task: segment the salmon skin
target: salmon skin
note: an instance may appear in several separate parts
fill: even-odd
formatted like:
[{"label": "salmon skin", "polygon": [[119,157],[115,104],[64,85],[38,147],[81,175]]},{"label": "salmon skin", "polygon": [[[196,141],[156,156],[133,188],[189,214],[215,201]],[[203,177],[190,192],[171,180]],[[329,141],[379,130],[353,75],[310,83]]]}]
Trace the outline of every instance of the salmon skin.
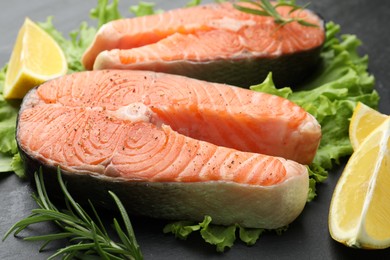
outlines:
[{"label": "salmon skin", "polygon": [[317,121],[300,107],[283,98],[232,86],[202,81],[181,76],[144,71],[103,70],[71,74],[45,83],[30,91],[23,100],[18,117],[16,138],[27,172],[31,174],[42,166],[47,177],[53,179],[55,168],[59,166],[67,179],[69,190],[82,197],[89,197],[107,206],[106,188],[114,191],[122,200],[131,212],[157,218],[202,220],[205,214],[212,216],[214,223],[227,225],[237,223],[247,227],[277,228],[293,221],[301,212],[306,202],[308,191],[308,174],[306,166],[295,161],[307,164],[313,159],[321,137],[321,130]]},{"label": "salmon skin", "polygon": [[290,14],[291,8],[286,6],[276,8],[282,16],[299,17],[318,26],[314,27],[304,26],[294,22],[281,26],[274,22],[273,18],[245,13],[234,8],[231,3],[226,2],[219,4],[211,4],[172,10],[156,15],[116,20],[108,23],[101,27],[92,43],[82,57],[82,62],[86,69],[125,69],[148,70],[183,75],[199,79],[245,87],[262,82],[271,70],[277,86],[293,86],[308,77],[316,67],[319,62],[321,48],[325,40],[324,22],[319,16],[308,10],[297,11]]}]

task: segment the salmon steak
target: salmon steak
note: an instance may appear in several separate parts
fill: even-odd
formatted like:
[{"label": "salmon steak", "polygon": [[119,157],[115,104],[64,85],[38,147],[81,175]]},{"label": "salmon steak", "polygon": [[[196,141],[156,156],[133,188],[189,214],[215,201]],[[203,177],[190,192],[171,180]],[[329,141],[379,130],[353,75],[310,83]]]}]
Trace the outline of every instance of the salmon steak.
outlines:
[{"label": "salmon steak", "polygon": [[[103,25],[96,34],[95,38],[83,55],[82,62],[86,69],[123,69],[146,70],[182,75],[203,80],[245,87],[262,82],[269,72],[273,73],[275,84],[280,87],[289,86],[294,86],[309,76],[313,71],[320,60],[320,52],[325,40],[324,22],[319,16],[308,9],[293,11],[287,6],[280,6],[276,8],[277,12],[286,19],[294,18],[303,20],[316,26],[304,26],[295,21],[282,26],[274,21],[273,17],[250,14],[238,10],[229,2],[176,9],[154,15],[116,20]],[[244,5],[248,3],[239,3]]]},{"label": "salmon steak", "polygon": [[131,213],[153,217],[180,220],[202,220],[205,215],[210,215],[216,224],[229,225],[235,223],[248,227],[277,228],[292,222],[304,208],[308,193],[308,171],[305,165],[313,160],[321,138],[321,128],[316,119],[300,107],[284,98],[224,84],[206,82],[182,76],[145,71],[121,70],[102,70],[74,73],[47,82],[30,91],[23,100],[18,117],[16,139],[29,176],[43,166],[45,178],[56,178],[57,166],[61,169],[70,191],[80,197],[88,197],[106,207],[109,203],[108,190],[115,192]]}]

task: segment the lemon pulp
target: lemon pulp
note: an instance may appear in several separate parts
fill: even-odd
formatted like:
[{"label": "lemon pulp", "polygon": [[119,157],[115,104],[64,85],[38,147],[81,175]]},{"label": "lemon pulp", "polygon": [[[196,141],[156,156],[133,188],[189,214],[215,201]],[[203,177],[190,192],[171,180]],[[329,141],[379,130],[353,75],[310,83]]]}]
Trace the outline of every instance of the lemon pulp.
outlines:
[{"label": "lemon pulp", "polygon": [[385,115],[360,102],[359,102],[356,107],[353,113],[350,124],[349,131],[349,135],[352,146],[355,151],[358,147],[367,136],[386,119],[388,116]]}]

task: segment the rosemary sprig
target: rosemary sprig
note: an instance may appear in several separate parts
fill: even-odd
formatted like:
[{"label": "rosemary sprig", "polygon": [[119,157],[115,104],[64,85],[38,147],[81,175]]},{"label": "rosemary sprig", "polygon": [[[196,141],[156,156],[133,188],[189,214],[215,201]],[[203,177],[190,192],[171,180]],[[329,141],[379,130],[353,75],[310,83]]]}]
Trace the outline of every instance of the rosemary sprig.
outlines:
[{"label": "rosemary sprig", "polygon": [[62,179],[60,170],[58,168],[57,175],[58,181],[65,198],[66,210],[59,210],[50,200],[45,187],[41,168],[39,174],[35,173],[34,176],[38,194],[33,194],[34,199],[40,208],[32,210],[32,214],[24,219],[19,221],[12,226],[3,237],[3,242],[13,231],[15,236],[32,224],[50,221],[55,223],[62,231],[60,233],[26,237],[24,240],[33,241],[43,241],[40,251],[44,249],[50,242],[60,239],[69,239],[69,245],[60,249],[48,258],[51,259],[60,256],[65,259],[71,259],[75,257],[80,257],[93,255],[97,255],[102,259],[143,259],[139,246],[136,240],[130,220],[120,200],[113,192],[109,191],[110,196],[112,197],[121,215],[126,230],[123,230],[118,221],[114,218],[114,228],[118,235],[120,242],[114,242],[109,236],[93,204],[89,201],[90,206],[92,210],[94,219],[91,218],[87,213],[72,197],[68,191]]},{"label": "rosemary sprig", "polygon": [[[277,12],[276,8],[283,6],[287,6],[291,7],[289,14],[293,13],[293,12],[302,10],[306,8],[310,4],[307,4],[301,7],[296,4],[295,1],[280,1],[273,5],[269,0],[240,0],[237,2],[248,3],[249,5],[241,5],[238,3],[233,3],[233,6],[240,11],[256,15],[273,17],[275,22],[280,25],[278,26],[283,26],[287,24],[292,22],[296,22],[304,26],[313,27],[318,27],[317,25],[309,22],[301,18],[295,17],[291,17],[287,18],[282,16]],[[253,6],[253,8],[248,6],[251,5]]]}]

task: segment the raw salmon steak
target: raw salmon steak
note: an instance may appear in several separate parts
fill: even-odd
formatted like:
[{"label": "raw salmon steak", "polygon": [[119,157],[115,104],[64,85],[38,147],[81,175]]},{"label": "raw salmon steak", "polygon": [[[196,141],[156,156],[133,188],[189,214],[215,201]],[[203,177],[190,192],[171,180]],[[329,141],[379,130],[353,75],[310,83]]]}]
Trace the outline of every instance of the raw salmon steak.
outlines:
[{"label": "raw salmon steak", "polygon": [[143,71],[103,70],[71,74],[45,83],[29,92],[22,103],[18,119],[16,138],[27,170],[30,174],[42,166],[47,176],[59,166],[68,180],[68,187],[76,194],[106,204],[106,189],[114,191],[132,212],[158,218],[203,220],[204,215],[212,216],[214,223],[227,224],[238,223],[247,227],[277,228],[293,221],[301,212],[306,202],[308,191],[308,173],[305,164],[311,163],[321,138],[321,128],[314,118],[297,105],[283,98],[232,86],[202,81],[181,76]]},{"label": "raw salmon steak", "polygon": [[155,15],[115,20],[102,26],[96,35],[94,40],[83,56],[82,61],[86,69],[124,69],[147,70],[183,75],[199,79],[245,87],[262,82],[268,73],[272,70],[276,86],[283,86],[287,85],[292,86],[304,79],[315,69],[318,62],[321,48],[325,40],[324,24],[321,18],[309,10],[301,10],[290,13],[291,7],[282,6],[276,9],[284,17],[298,17],[317,26],[310,27],[294,22],[281,26],[275,22],[274,18],[245,13],[234,8],[231,3],[226,2],[221,4],[211,4],[173,10]]}]

